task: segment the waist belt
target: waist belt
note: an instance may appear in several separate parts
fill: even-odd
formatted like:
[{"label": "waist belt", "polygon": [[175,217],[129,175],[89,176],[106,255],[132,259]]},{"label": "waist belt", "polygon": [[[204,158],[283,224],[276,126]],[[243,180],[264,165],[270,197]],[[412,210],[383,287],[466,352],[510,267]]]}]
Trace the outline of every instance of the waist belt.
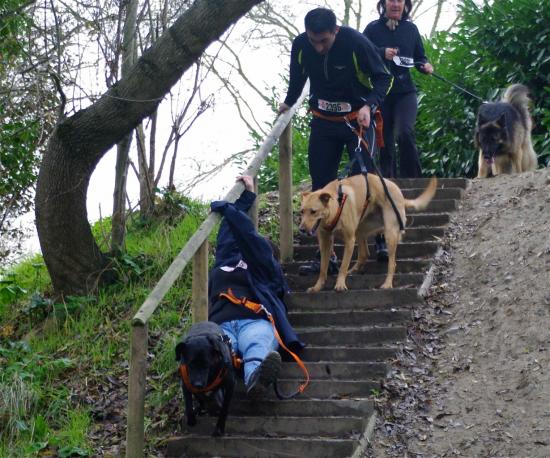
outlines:
[{"label": "waist belt", "polygon": [[287,351],[293,358],[304,373],[306,379],[300,385],[294,395],[288,397],[292,397],[299,393],[303,393],[309,384],[310,378],[307,368],[301,360],[298,355],[297,355],[285,346],[276,328],[274,320],[272,315],[262,304],[251,301],[245,297],[239,298],[234,295],[230,287],[226,293],[220,293],[218,297],[223,297],[235,304],[240,304],[257,314],[264,313],[272,325],[275,337],[283,349]]},{"label": "waist belt", "polygon": [[330,121],[335,122],[343,122],[356,120],[358,116],[358,110],[349,113],[349,114],[342,116],[328,116],[317,110],[310,108],[309,110],[313,116],[321,119]]}]

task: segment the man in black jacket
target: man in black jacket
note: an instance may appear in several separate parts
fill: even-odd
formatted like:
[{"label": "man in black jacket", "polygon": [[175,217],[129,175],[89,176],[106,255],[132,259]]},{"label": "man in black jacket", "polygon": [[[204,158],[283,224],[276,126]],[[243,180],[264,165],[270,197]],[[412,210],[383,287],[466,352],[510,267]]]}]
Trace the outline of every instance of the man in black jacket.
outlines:
[{"label": "man in black jacket", "polygon": [[[287,111],[297,100],[302,91],[308,76],[310,80],[310,90],[309,105],[313,116],[309,141],[308,158],[313,191],[321,188],[336,178],[344,146],[346,146],[350,160],[353,159],[353,153],[358,147],[367,169],[372,170],[370,155],[364,150],[357,137],[343,120],[345,116],[356,127],[369,128],[373,109],[380,104],[392,85],[392,77],[372,43],[364,36],[352,28],[336,25],[336,17],[331,10],[324,8],[317,8],[308,12],[305,18],[306,32],[296,37],[293,43],[291,53],[289,86],[286,98],[279,108],[279,112]],[[318,272],[318,262],[314,264],[303,270],[313,273]],[[362,173],[357,160],[351,170],[352,174]],[[332,258],[331,271],[336,270],[335,262]],[[378,246],[381,255],[386,246]],[[368,143],[373,145],[373,138],[369,138]],[[381,245],[381,240],[377,239],[377,245]]]}]

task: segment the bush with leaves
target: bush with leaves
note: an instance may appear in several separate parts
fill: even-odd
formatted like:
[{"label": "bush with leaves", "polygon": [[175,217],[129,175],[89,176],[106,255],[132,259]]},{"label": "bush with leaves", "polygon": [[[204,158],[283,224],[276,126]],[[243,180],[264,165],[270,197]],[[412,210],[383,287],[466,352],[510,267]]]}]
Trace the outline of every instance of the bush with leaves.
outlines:
[{"label": "bush with leaves", "polygon": [[[541,166],[550,164],[550,70],[550,9],[542,2],[531,2],[523,0],[502,0],[498,2],[485,2],[479,7],[473,0],[465,0],[461,7],[461,20],[454,32],[439,32],[425,43],[426,52],[437,73],[478,95],[486,101],[496,101],[506,87],[514,83],[522,83],[530,89],[533,105],[532,113],[534,118],[533,143]],[[477,171],[477,155],[473,143],[473,135],[479,102],[466,94],[457,91],[447,84],[436,79],[413,72],[419,91],[419,112],[416,129],[423,170],[426,175],[451,176],[474,176]]]}]

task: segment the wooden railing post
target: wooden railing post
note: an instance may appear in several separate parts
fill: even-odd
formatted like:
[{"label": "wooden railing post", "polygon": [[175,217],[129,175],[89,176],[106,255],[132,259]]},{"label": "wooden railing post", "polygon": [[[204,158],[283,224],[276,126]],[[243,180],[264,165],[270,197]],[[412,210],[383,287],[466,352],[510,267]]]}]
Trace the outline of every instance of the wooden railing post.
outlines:
[{"label": "wooden railing post", "polygon": [[[249,215],[257,231],[258,229],[258,199],[255,199],[254,203],[253,203],[248,212]],[[254,186],[254,192],[257,196],[258,194],[258,181],[257,176],[254,176],[253,180]]]},{"label": "wooden railing post", "polygon": [[280,250],[282,262],[288,262],[292,260],[293,256],[293,217],[292,194],[292,123],[291,119],[279,138],[279,190],[280,234]]},{"label": "wooden railing post", "polygon": [[144,411],[147,365],[148,329],[148,324],[133,323],[131,334],[131,348],[128,383],[128,410],[126,444],[126,458],[140,458],[144,456]]},{"label": "wooden railing post", "polygon": [[200,246],[193,257],[192,294],[192,322],[195,323],[202,321],[206,321],[208,317],[208,240],[205,240]]}]

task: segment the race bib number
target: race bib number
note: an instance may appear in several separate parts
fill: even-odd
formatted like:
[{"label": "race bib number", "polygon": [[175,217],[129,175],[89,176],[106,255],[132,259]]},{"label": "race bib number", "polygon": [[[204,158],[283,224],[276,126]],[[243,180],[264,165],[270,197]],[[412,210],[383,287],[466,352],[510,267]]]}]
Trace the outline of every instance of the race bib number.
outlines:
[{"label": "race bib number", "polygon": [[339,113],[346,113],[351,112],[352,108],[350,103],[344,102],[332,102],[320,99],[319,98],[318,103],[319,109],[330,112]]},{"label": "race bib number", "polygon": [[414,59],[410,57],[402,56],[398,56],[400,61],[402,65],[413,67],[414,65]]}]

